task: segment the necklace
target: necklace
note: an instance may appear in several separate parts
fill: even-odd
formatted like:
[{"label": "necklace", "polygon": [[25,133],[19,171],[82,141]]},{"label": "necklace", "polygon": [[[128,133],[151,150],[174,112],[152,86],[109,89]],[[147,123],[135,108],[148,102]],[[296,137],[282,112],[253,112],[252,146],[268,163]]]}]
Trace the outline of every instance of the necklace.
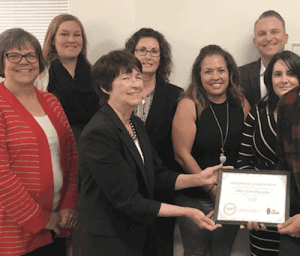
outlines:
[{"label": "necklace", "polygon": [[226,131],[225,138],[224,138],[222,130],[218,120],[212,107],[210,103],[210,108],[216,121],[220,131],[221,137],[221,144],[222,144],[220,157],[219,157],[221,164],[225,163],[227,158],[226,157],[224,154],[224,146],[228,135],[229,123],[229,108],[228,99],[227,102],[227,118]]},{"label": "necklace", "polygon": [[133,133],[133,135],[128,131],[129,134],[133,140],[133,141],[137,140],[137,134],[134,126],[130,118],[129,121],[129,122],[131,126]]}]

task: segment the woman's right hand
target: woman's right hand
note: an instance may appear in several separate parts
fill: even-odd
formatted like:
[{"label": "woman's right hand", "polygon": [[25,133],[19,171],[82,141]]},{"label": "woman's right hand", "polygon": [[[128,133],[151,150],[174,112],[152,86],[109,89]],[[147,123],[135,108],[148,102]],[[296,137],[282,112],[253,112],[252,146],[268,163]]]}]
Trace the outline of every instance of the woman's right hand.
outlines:
[{"label": "woman's right hand", "polygon": [[60,216],[58,212],[51,212],[50,219],[46,226],[45,225],[45,229],[52,230],[58,235],[60,234]]},{"label": "woman's right hand", "polygon": [[189,215],[187,216],[191,219],[202,229],[204,228],[210,231],[212,231],[218,228],[222,227],[222,225],[220,224],[216,224],[211,218],[213,214],[213,212],[211,212],[207,215],[206,215],[201,211],[197,209],[193,208],[190,208],[191,210]]},{"label": "woman's right hand", "polygon": [[199,184],[199,186],[208,185],[208,188],[211,188],[213,184],[216,184],[218,180],[218,172],[222,167],[224,165],[220,164],[215,166],[209,167],[208,167],[202,171],[195,175],[199,175],[200,176],[200,180],[202,184]]}]

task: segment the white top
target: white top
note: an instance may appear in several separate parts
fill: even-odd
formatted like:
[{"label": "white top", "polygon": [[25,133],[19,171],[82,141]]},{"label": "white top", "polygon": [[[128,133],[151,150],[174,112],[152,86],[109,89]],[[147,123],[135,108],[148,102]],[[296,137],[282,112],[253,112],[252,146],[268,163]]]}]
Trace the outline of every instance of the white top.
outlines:
[{"label": "white top", "polygon": [[266,69],[261,59],[260,77],[260,86],[261,98],[262,98],[267,94],[267,90],[266,86],[264,82],[264,74]]},{"label": "white top", "polygon": [[47,89],[49,82],[49,69],[45,69],[45,71],[40,74],[37,78],[34,83],[34,86],[38,89],[43,91],[47,91]]},{"label": "white top", "polygon": [[54,188],[54,192],[52,210],[53,211],[57,208],[61,195],[61,191],[63,184],[63,175],[61,163],[60,152],[60,145],[58,136],[56,131],[48,116],[36,117],[35,115],[35,119],[39,124],[44,131],[46,135],[49,145],[50,149],[52,166],[53,174]]},{"label": "white top", "polygon": [[139,142],[137,138],[135,141],[134,139],[134,142],[139,152],[143,162],[144,164],[144,158]]}]

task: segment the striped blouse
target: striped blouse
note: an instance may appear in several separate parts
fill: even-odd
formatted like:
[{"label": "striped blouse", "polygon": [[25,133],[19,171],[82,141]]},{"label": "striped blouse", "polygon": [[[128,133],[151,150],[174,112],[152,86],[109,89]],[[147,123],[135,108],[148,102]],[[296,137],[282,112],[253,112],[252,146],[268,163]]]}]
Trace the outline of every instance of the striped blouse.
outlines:
[{"label": "striped blouse", "polygon": [[237,165],[239,169],[249,169],[266,170],[270,170],[274,169],[277,161],[277,157],[275,153],[276,141],[276,122],[273,114],[270,114],[268,108],[260,109],[256,106],[255,108],[251,109],[244,123],[243,134],[238,158]]},{"label": "striped blouse", "polygon": [[[0,254],[13,256],[25,254],[37,248],[52,242],[51,235],[48,230],[43,229],[50,219],[50,215],[53,199],[53,175],[50,151],[46,135],[34,118],[12,94],[0,82]],[[56,130],[59,137],[61,161],[63,172],[63,187],[58,209],[76,209],[77,205],[78,169],[76,147],[74,138],[70,126],[59,102],[52,94],[36,90],[38,100],[51,121]]]},{"label": "striped blouse", "polygon": [[[243,134],[237,165],[239,169],[273,170],[277,161],[277,157],[275,153],[276,141],[276,122],[273,114],[269,113],[268,107],[260,109],[256,105],[249,113],[244,123]],[[275,228],[269,228],[265,231],[256,231],[254,230],[250,232],[250,243],[251,255],[256,256],[278,256],[279,251],[280,235]]]}]

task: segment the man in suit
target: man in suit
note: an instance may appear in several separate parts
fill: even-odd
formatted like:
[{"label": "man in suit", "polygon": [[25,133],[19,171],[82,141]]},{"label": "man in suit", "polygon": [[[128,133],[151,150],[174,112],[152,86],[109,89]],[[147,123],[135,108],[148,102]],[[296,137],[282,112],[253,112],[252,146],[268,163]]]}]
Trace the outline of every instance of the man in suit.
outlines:
[{"label": "man in suit", "polygon": [[241,81],[241,86],[245,95],[251,106],[253,108],[260,99],[265,96],[267,91],[264,82],[264,73],[267,66],[272,57],[278,52],[284,50],[285,45],[288,40],[288,35],[285,31],[285,23],[283,19],[280,14],[272,10],[269,10],[260,15],[257,21],[255,22],[253,43],[259,52],[261,57],[257,61],[244,65],[239,68]]}]

